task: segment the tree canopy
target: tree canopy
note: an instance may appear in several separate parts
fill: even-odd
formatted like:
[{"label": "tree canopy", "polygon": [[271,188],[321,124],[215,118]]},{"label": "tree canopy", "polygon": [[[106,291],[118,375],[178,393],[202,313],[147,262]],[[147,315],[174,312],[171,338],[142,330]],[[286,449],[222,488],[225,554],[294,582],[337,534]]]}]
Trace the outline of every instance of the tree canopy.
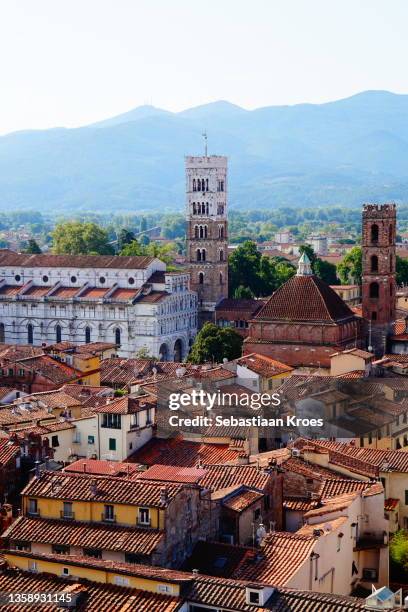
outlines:
[{"label": "tree canopy", "polygon": [[114,248],[109,244],[107,231],[95,223],[91,222],[68,221],[57,224],[52,234],[53,242],[52,250],[56,254],[83,255],[87,254],[98,255],[110,255],[114,254]]},{"label": "tree canopy", "polygon": [[362,247],[356,246],[349,251],[337,266],[337,273],[342,284],[361,284],[362,276]]},{"label": "tree canopy", "polygon": [[243,338],[235,331],[231,328],[221,328],[212,323],[206,323],[198,333],[187,360],[191,363],[196,364],[202,364],[208,362],[222,363],[224,358],[230,360],[235,359],[240,357],[242,353]]},{"label": "tree canopy", "polygon": [[241,295],[245,288],[247,294],[251,294],[258,297],[263,296],[268,296],[282,284],[295,274],[295,268],[283,258],[271,258],[260,253],[255,242],[247,240],[242,244],[237,247],[229,257],[229,273],[230,295],[235,295],[238,290]]},{"label": "tree canopy", "polygon": [[31,237],[28,241],[27,248],[25,249],[25,253],[30,254],[41,254],[42,252],[36,240],[32,238]]}]

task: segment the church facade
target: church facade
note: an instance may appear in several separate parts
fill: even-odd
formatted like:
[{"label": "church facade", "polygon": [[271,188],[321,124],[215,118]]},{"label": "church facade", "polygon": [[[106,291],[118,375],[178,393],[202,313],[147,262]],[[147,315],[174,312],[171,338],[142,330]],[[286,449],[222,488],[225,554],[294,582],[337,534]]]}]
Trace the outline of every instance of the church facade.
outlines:
[{"label": "church facade", "polygon": [[77,343],[86,343],[100,341],[116,343],[119,347],[118,355],[129,358],[142,349],[154,357],[167,361],[182,361],[187,355],[197,331],[197,294],[190,289],[188,272],[166,272],[166,264],[156,258],[148,257],[40,255],[21,254],[3,249],[0,253],[0,342],[37,345],[50,344],[66,340]]}]

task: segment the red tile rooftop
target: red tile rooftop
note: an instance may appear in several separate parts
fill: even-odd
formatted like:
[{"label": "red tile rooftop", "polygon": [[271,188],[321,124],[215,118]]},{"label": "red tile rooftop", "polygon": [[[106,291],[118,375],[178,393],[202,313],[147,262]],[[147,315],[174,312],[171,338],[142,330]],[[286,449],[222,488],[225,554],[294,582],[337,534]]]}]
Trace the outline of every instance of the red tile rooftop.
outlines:
[{"label": "red tile rooftop", "polygon": [[260,500],[264,497],[262,493],[254,490],[250,490],[246,489],[248,490],[239,491],[223,501],[223,506],[236,513],[240,513],[246,510],[256,502]]},{"label": "red tile rooftop", "polygon": [[395,511],[398,507],[400,502],[400,500],[395,498],[387,498],[384,503],[384,510],[387,512],[391,511]]},{"label": "red tile rooftop", "polygon": [[136,289],[118,288],[111,294],[110,293],[109,299],[113,300],[122,301],[127,301],[131,300],[135,298],[138,292],[138,290]]},{"label": "red tile rooftop", "polygon": [[266,536],[260,550],[261,556],[260,560],[256,561],[256,555],[257,551],[254,551],[255,560],[247,556],[233,573],[232,577],[239,580],[254,580],[279,586],[284,586],[308,559],[316,543],[317,537],[310,535],[297,535],[296,533],[280,532],[272,532]]},{"label": "red tile rooftop", "polygon": [[140,473],[140,466],[135,464],[105,460],[89,459],[80,459],[68,465],[64,468],[64,472],[75,472],[99,475],[126,477],[136,478]]},{"label": "red tile rooftop", "polygon": [[145,269],[153,262],[155,258],[146,256],[127,256],[81,255],[27,254],[17,253],[6,249],[0,251],[0,266],[5,267],[13,266],[16,267],[27,267],[31,268],[35,267],[46,268],[52,267],[73,269],[74,268],[89,268],[130,269],[134,270],[139,269]]},{"label": "red tile rooftop", "polygon": [[42,297],[48,293],[51,289],[53,287],[49,286],[31,286],[29,289],[25,290],[23,294],[20,294],[24,297],[33,297],[37,298]]},{"label": "red tile rooftop", "polygon": [[[207,470],[195,467],[184,467],[168,465],[155,464],[141,474],[139,469],[138,480],[147,480],[168,482],[187,483],[193,484],[198,482],[206,475]],[[130,466],[134,464],[126,464]]]},{"label": "red tile rooftop", "polygon": [[60,286],[54,291],[52,293],[49,297],[53,298],[64,299],[70,299],[74,297],[81,289],[81,287],[66,287]]},{"label": "red tile rooftop", "polygon": [[279,374],[291,372],[294,368],[288,365],[273,359],[272,358],[255,353],[251,353],[240,358],[234,361],[239,365],[244,366],[250,370],[253,371],[261,376],[268,377],[279,375]]},{"label": "red tile rooftop", "polygon": [[137,451],[128,458],[129,461],[150,466],[157,464],[182,466],[183,467],[195,467],[200,461],[204,464],[212,464],[234,462],[238,460],[242,455],[242,450],[235,451],[230,449],[229,444],[213,444],[187,441],[179,438],[162,439],[158,438],[153,438]]},{"label": "red tile rooftop", "polygon": [[280,287],[269,299],[265,306],[255,315],[255,320],[272,320],[313,321],[330,322],[348,319],[354,314],[333,289],[316,276],[301,276],[295,275]]},{"label": "red tile rooftop", "polygon": [[161,542],[164,537],[164,531],[134,527],[125,527],[114,525],[81,522],[72,520],[68,521],[62,521],[58,519],[34,518],[23,516],[16,519],[1,536],[9,541],[26,541],[41,544],[55,544],[69,546],[75,546],[101,548],[106,550],[133,553],[144,555],[150,555]]},{"label": "red tile rooftop", "polygon": [[160,484],[152,481],[136,481],[124,478],[105,476],[98,476],[89,474],[70,472],[53,472],[43,471],[40,478],[33,478],[25,488],[22,493],[29,496],[78,501],[95,501],[110,503],[122,503],[136,505],[143,505],[160,508],[164,507],[176,497],[182,489],[182,485],[170,483],[166,486],[166,502],[163,498]]},{"label": "red tile rooftop", "polygon": [[102,288],[90,287],[85,290],[85,291],[81,293],[80,298],[83,299],[102,299],[108,291],[110,289],[106,288]]},{"label": "red tile rooftop", "polygon": [[2,285],[0,288],[0,296],[5,295],[10,296],[17,295],[22,288],[24,286],[20,285]]}]

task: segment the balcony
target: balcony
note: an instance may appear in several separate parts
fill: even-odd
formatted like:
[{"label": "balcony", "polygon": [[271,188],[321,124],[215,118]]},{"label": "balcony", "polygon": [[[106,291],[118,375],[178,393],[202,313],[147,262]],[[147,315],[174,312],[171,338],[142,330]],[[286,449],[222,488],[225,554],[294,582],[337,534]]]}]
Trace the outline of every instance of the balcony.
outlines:
[{"label": "balcony", "polygon": [[116,523],[116,515],[107,515],[104,513],[102,513],[101,518],[102,521],[106,523]]},{"label": "balcony", "polygon": [[70,520],[74,520],[75,518],[75,513],[71,511],[66,511],[62,510],[61,512],[60,510],[60,517],[61,519]]},{"label": "balcony", "polygon": [[386,532],[367,532],[360,535],[357,540],[353,549],[355,551],[365,550],[376,549],[387,547],[388,543],[388,536]]}]

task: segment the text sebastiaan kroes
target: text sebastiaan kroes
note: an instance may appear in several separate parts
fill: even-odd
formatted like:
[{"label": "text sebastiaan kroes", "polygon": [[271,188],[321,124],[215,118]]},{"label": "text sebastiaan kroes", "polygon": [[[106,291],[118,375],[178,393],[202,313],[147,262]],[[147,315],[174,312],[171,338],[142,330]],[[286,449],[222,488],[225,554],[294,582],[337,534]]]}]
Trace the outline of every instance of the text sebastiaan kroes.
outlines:
[{"label": "text sebastiaan kroes", "polygon": [[[189,427],[213,427],[237,426],[246,427],[250,426],[261,427],[322,427],[324,423],[322,418],[303,418],[292,415],[286,415],[282,417],[269,417],[259,414],[247,414],[251,410],[255,412],[260,410],[275,409],[281,405],[282,399],[279,393],[224,393],[219,390],[214,393],[196,389],[189,392],[177,393],[170,393],[168,401],[168,408],[174,412],[179,411],[183,414],[170,414],[168,421],[170,426],[176,428]],[[235,409],[246,412],[245,416],[228,415],[222,414],[224,409]],[[202,415],[186,416],[188,409],[204,409],[208,414]],[[218,410],[219,414],[214,411]]]}]

